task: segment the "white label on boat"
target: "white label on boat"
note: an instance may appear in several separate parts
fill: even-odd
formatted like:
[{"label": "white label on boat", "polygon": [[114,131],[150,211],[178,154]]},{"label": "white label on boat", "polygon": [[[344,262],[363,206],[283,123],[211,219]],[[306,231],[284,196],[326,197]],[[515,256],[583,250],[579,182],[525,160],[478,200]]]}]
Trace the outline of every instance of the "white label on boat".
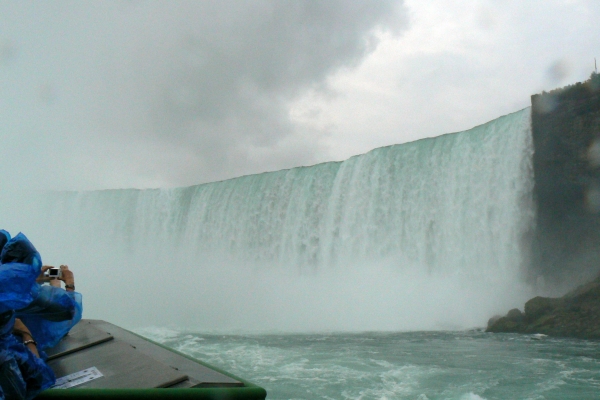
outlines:
[{"label": "white label on boat", "polygon": [[56,389],[65,389],[83,384],[98,378],[103,377],[103,374],[95,367],[91,367],[80,371],[76,372],[63,377],[57,379],[55,385],[51,388]]}]

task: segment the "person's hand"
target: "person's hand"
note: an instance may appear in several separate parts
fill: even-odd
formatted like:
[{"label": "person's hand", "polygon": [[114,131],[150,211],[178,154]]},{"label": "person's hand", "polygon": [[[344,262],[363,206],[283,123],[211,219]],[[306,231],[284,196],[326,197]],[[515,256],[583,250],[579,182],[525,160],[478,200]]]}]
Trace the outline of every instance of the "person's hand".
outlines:
[{"label": "person's hand", "polygon": [[56,287],[61,287],[60,283],[57,279],[46,276],[45,273],[48,269],[54,268],[53,266],[45,265],[43,266],[42,266],[40,275],[36,278],[36,282],[40,284],[48,282],[51,286]]},{"label": "person's hand", "polygon": [[61,265],[60,267],[62,276],[59,279],[66,283],[64,284],[66,285],[70,285],[74,286],[75,282],[74,281],[74,276],[73,272],[69,269],[67,265]]},{"label": "person's hand", "polygon": [[36,278],[36,282],[42,284],[40,283],[44,283],[50,281],[50,278],[46,276],[45,277],[45,272],[49,269],[54,267],[47,265],[43,265],[45,266],[42,266],[40,275]]}]

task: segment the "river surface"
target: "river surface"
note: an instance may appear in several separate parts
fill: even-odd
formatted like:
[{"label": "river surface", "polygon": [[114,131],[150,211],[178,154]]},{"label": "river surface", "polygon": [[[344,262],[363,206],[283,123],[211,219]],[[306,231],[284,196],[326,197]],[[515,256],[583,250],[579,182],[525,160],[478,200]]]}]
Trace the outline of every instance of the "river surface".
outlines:
[{"label": "river surface", "polygon": [[477,330],[453,332],[348,333],[314,334],[212,334],[185,332],[161,328],[148,328],[137,331],[142,335],[232,373],[265,388],[270,399],[422,399],[600,399],[600,342],[510,334],[490,334]]}]

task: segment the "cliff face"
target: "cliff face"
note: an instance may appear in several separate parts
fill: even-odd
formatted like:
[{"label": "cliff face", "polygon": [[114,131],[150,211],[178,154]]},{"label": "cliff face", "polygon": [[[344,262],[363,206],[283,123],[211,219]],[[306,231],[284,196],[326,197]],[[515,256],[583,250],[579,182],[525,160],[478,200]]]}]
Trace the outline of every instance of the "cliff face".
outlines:
[{"label": "cliff face", "polygon": [[600,340],[600,75],[593,73],[589,81],[564,88],[532,96],[532,131],[534,146],[533,166],[535,179],[534,198],[537,209],[536,227],[532,245],[531,281],[541,289],[556,292],[582,285],[561,298],[536,297],[526,302],[523,313],[518,309],[510,310],[506,316],[493,318],[489,320],[487,332],[539,333],[554,336],[575,337]]},{"label": "cliff face", "polygon": [[542,283],[548,288],[564,290],[592,279],[600,270],[600,75],[594,74],[587,82],[532,96],[532,130],[534,145],[535,200],[537,208],[537,225],[533,242],[531,279],[538,284]]}]

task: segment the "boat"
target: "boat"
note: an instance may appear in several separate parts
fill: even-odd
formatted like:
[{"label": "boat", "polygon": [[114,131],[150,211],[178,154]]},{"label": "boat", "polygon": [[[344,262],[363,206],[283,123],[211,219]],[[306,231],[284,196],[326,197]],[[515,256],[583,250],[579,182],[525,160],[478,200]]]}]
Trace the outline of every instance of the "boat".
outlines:
[{"label": "boat", "polygon": [[262,400],[266,398],[266,390],[236,376],[105,321],[85,319],[77,324],[55,347],[45,350],[48,356],[47,362],[57,376],[57,383],[51,388],[41,393],[36,399],[72,398],[103,399],[127,398],[132,399],[203,399]]}]

